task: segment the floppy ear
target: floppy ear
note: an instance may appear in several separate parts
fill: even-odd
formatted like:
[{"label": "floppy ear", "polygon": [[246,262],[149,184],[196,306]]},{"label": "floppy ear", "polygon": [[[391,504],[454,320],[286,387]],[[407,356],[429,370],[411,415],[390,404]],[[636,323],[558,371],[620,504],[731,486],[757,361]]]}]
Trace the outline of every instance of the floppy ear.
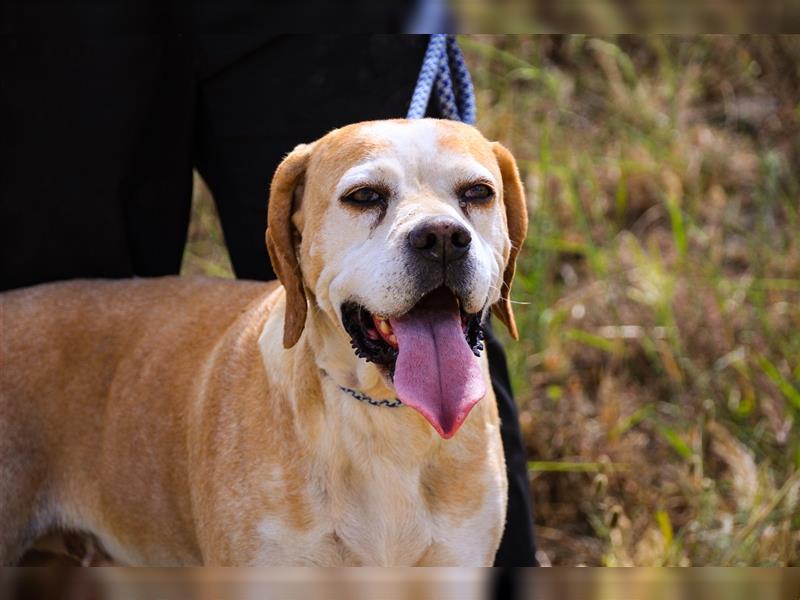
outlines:
[{"label": "floppy ear", "polygon": [[290,348],[296,344],[304,328],[307,314],[307,302],[302,275],[297,256],[297,250],[300,240],[300,234],[293,225],[292,215],[296,207],[296,192],[302,185],[311,152],[311,145],[300,144],[280,163],[271,182],[268,210],[268,227],[266,233],[267,248],[275,272],[286,290],[286,307],[284,325],[283,344],[284,348]]},{"label": "floppy ear", "polygon": [[510,300],[511,287],[515,271],[517,256],[522,246],[527,233],[528,224],[527,207],[523,188],[515,160],[512,155],[502,144],[495,142],[492,147],[502,175],[503,191],[502,196],[505,209],[508,232],[511,244],[510,252],[504,273],[500,300],[492,306],[493,313],[503,322],[514,339],[519,339],[517,327],[515,322]]}]

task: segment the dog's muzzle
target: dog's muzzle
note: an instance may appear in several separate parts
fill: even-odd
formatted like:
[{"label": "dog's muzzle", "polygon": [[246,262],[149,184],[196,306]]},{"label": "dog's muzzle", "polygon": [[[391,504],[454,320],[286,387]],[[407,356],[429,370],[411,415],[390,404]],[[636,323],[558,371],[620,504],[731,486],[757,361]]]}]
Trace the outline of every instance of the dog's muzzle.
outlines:
[{"label": "dog's muzzle", "polygon": [[361,305],[351,302],[342,305],[342,322],[351,337],[351,342],[358,356],[383,368],[393,383],[398,397],[404,405],[412,407],[422,414],[445,440],[454,435],[476,402],[486,394],[485,384],[478,358],[483,347],[483,333],[479,314],[463,313],[458,297],[447,287],[441,286],[424,296],[408,311],[401,315],[386,316],[373,314]]}]

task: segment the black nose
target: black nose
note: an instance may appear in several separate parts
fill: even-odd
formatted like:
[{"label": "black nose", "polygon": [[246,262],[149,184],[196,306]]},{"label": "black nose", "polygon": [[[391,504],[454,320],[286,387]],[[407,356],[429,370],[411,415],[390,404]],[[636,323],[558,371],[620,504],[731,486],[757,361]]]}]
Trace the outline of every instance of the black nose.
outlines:
[{"label": "black nose", "polygon": [[463,258],[467,254],[471,241],[471,235],[469,231],[455,220],[445,217],[434,217],[423,222],[414,227],[409,235],[409,243],[414,252],[429,260],[447,263],[456,261]]}]

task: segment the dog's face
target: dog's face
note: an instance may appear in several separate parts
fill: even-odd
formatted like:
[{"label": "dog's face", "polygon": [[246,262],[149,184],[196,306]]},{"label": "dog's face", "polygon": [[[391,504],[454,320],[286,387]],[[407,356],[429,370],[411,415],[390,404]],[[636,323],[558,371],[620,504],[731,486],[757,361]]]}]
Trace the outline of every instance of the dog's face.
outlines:
[{"label": "dog's face", "polygon": [[486,393],[477,357],[482,348],[480,324],[491,307],[516,337],[516,329],[508,299],[516,254],[528,229],[524,197],[514,161],[504,147],[489,142],[473,127],[449,121],[426,119],[366,122],[336,130],[316,142],[296,148],[280,166],[272,183],[267,240],[273,263],[288,293],[283,345],[289,347],[297,342],[305,325],[309,303],[332,323],[336,331],[354,347],[353,360],[369,361],[404,403],[418,410],[444,438],[453,435],[473,405]]}]

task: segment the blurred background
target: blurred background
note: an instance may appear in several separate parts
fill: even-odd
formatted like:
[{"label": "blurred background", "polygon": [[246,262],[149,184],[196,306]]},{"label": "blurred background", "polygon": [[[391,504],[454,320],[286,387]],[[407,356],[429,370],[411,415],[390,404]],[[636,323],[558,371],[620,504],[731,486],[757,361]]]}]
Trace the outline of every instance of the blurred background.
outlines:
[{"label": "blurred background", "polygon": [[[515,154],[526,185],[531,221],[514,288],[515,312],[522,340],[505,340],[529,458],[540,561],[545,565],[800,565],[800,147],[800,36],[468,36],[459,37],[474,79],[478,101],[478,128],[490,139],[502,140]],[[182,273],[233,277],[214,207],[203,182],[196,176],[192,220]]]},{"label": "blurred background", "polygon": [[541,600],[689,600],[697,598],[711,600],[797,600],[800,589],[800,571],[793,569],[591,569],[546,569],[410,568],[380,568],[360,567],[355,569],[303,568],[104,569],[0,569],[0,593],[13,600],[65,599],[89,599],[140,600],[147,597],[165,600],[216,600],[231,598],[251,600],[350,600],[354,598],[378,598],[382,600],[519,600],[526,598]]}]

